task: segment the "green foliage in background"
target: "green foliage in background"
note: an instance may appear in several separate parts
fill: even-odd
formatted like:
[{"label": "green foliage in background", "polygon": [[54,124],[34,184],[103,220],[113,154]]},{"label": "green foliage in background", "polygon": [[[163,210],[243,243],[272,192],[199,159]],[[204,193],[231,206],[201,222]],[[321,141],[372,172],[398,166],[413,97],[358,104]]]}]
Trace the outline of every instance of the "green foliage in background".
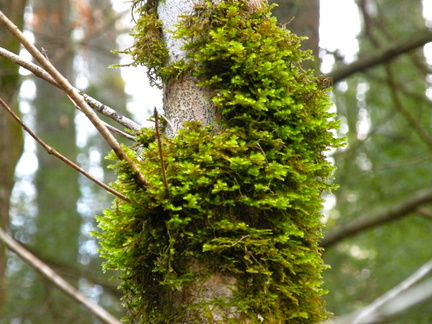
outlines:
[{"label": "green foliage in background", "polygon": [[[192,73],[201,81],[199,85],[212,89],[212,101],[223,117],[219,127],[202,125],[197,122],[189,122],[172,138],[162,137],[163,164],[160,158],[157,137],[153,129],[143,129],[136,139],[136,146],[126,149],[150,184],[147,188],[137,182],[128,166],[111,155],[118,178],[113,187],[129,198],[130,203],[117,199],[99,220],[102,254],[106,259],[105,268],[120,270],[125,303],[134,321],[145,323],[175,323],[197,315],[196,322],[204,321],[202,309],[209,311],[216,305],[236,309],[242,318],[223,318],[223,324],[249,319],[252,323],[269,322],[312,323],[328,317],[322,300],[321,273],[324,267],[318,245],[322,228],[320,211],[322,206],[321,192],[332,188],[328,181],[333,169],[322,152],[341,145],[341,141],[334,138],[333,131],[339,125],[328,111],[330,104],[326,91],[319,88],[311,71],[304,71],[299,64],[311,55],[298,49],[301,39],[288,31],[277,26],[269,7],[252,12],[245,1],[224,1],[215,6],[210,3],[196,7],[194,15],[184,17],[173,36],[185,38],[188,57],[184,61],[158,68],[162,79]],[[216,272],[235,277],[237,287],[230,300],[210,299],[178,307],[175,298],[176,292],[187,287],[197,276],[204,277]],[[193,271],[196,262],[206,267]]]},{"label": "green foliage in background", "polygon": [[[432,122],[431,105],[425,94],[430,85],[427,81],[430,70],[426,63],[424,49],[420,47],[393,60],[349,77],[333,90],[339,116],[342,120],[348,141],[347,148],[334,154],[337,170],[335,174],[336,182],[344,189],[335,191],[336,205],[332,211],[326,229],[330,230],[340,225],[371,217],[378,211],[392,212],[398,204],[420,191],[431,188],[431,178],[432,146],[420,134],[421,130],[430,135]],[[331,269],[324,272],[325,286],[331,293],[325,296],[329,310],[338,315],[361,309],[404,280],[431,258],[430,244],[432,229],[431,218],[421,214],[420,209],[409,212],[405,218],[376,227],[340,242],[326,249],[324,256],[325,262],[331,265]],[[366,13],[370,15],[365,20],[364,33],[359,35],[359,60],[374,54],[377,49],[383,49],[405,40],[409,41],[424,29],[425,21],[422,15],[422,1],[411,2],[384,0],[379,0]],[[432,323],[429,301],[389,320],[393,324]],[[343,68],[344,63],[340,62],[335,69]],[[423,207],[430,212],[430,207]]]}]

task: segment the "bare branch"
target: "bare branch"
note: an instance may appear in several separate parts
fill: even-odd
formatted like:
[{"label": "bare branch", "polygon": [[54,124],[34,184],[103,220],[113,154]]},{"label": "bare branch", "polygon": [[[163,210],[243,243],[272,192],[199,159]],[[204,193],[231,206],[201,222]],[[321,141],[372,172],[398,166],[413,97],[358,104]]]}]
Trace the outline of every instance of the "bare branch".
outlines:
[{"label": "bare branch", "polygon": [[397,42],[388,47],[378,51],[372,55],[358,60],[351,64],[350,64],[328,74],[334,81],[336,83],[358,72],[362,72],[377,65],[387,62],[401,55],[426,44],[427,43],[432,41],[432,31],[427,29],[417,33],[412,37]]},{"label": "bare branch", "polygon": [[48,145],[33,132],[19,117],[0,97],[0,105],[21,125],[23,129],[37,141],[47,152],[49,154],[53,155],[70,166],[101,187],[119,198],[126,201],[129,201],[129,199],[120,193],[95,178],[83,169],[58,152],[53,148]]},{"label": "bare branch", "polygon": [[7,247],[7,248],[15,253],[24,261],[40,273],[44,277],[54,284],[59,289],[84,306],[93,314],[102,321],[109,324],[122,324],[119,320],[114,317],[103,308],[86,297],[78,290],[60,276],[51,268],[27,250],[16,241],[8,236],[4,230],[0,227],[0,239]]},{"label": "bare branch", "polygon": [[393,288],[359,311],[332,319],[332,324],[358,324],[379,323],[394,318],[399,314],[414,306],[431,299],[432,297],[432,278],[426,281],[422,281],[424,278],[432,273],[432,259],[421,267],[410,276]]},{"label": "bare branch", "polygon": [[417,209],[416,207],[416,212],[423,216],[424,217],[429,220],[432,220],[432,210],[430,210],[424,207],[418,207]]},{"label": "bare branch", "polygon": [[[137,132],[141,130],[141,126],[136,123],[132,120],[122,115],[117,112],[112,108],[102,103],[90,96],[81,91],[80,93],[88,104],[92,108],[103,115],[115,121],[121,125],[131,130]],[[1,56],[22,67],[31,72],[36,76],[46,81],[60,89],[62,89],[55,80],[43,69],[37,65],[23,59],[17,55],[1,47],[0,48],[0,56]],[[130,135],[126,136],[124,134],[119,134],[130,139],[134,139]],[[110,129],[113,132],[118,133],[118,129],[112,129],[112,125]]]},{"label": "bare branch", "polygon": [[79,107],[89,119],[113,150],[119,159],[126,162],[133,171],[136,180],[145,186],[149,186],[148,181],[144,177],[137,166],[122,148],[115,138],[93,110],[89,106],[82,97],[77,89],[74,88],[68,81],[43,55],[30,41],[26,39],[22,32],[0,11],[0,24],[4,25],[11,34],[20,41],[20,42],[39,63],[46,72],[48,72],[61,88]]},{"label": "bare branch", "polygon": [[369,216],[360,216],[355,220],[349,223],[341,225],[327,233],[322,241],[321,246],[325,248],[328,248],[344,239],[351,237],[360,233],[361,232],[386,223],[397,220],[415,211],[420,206],[432,202],[432,189],[428,188],[417,192],[403,201],[395,204],[392,206],[382,211],[377,212]]},{"label": "bare branch", "polygon": [[141,130],[141,126],[136,123],[132,120],[120,114],[112,108],[109,107],[83,92],[79,92],[84,98],[84,99],[89,105],[91,107],[105,116],[110,118],[115,121],[127,128],[133,131],[138,132]]}]

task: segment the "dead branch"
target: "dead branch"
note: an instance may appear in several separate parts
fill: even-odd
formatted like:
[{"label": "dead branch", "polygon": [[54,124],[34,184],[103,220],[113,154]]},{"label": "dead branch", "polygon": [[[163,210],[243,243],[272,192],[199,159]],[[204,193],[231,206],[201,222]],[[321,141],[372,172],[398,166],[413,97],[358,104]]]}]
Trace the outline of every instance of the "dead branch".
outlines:
[{"label": "dead branch", "polygon": [[0,97],[0,105],[16,120],[27,133],[31,136],[45,149],[47,153],[52,155],[58,158],[63,162],[82,174],[89,179],[107,191],[111,193],[121,199],[129,202],[129,199],[120,193],[95,178],[83,169],[48,145],[33,132],[20,118]]},{"label": "dead branch", "polygon": [[386,209],[372,214],[368,216],[360,216],[354,221],[339,226],[327,233],[321,243],[321,247],[328,248],[344,239],[354,236],[364,231],[392,221],[398,220],[412,212],[415,212],[417,208],[425,204],[432,202],[432,189],[428,188],[428,189],[421,190],[415,193],[403,201],[395,204]]},{"label": "dead branch", "polygon": [[89,106],[82,97],[77,89],[72,86],[69,82],[44,56],[28,39],[26,39],[22,32],[0,11],[0,23],[23,45],[42,67],[56,82],[59,86],[76,104],[90,120],[98,131],[113,150],[119,159],[126,162],[134,173],[136,180],[145,186],[149,186],[148,181],[144,177],[137,166],[122,148],[115,138],[93,110]]},{"label": "dead branch", "polygon": [[421,124],[411,111],[404,106],[400,98],[398,89],[395,80],[392,67],[390,63],[385,65],[385,67],[387,80],[390,90],[393,101],[395,104],[396,109],[402,113],[410,124],[414,132],[416,132],[419,136],[427,145],[430,150],[432,150],[432,138],[427,131],[423,128]]},{"label": "dead branch", "polygon": [[394,43],[388,47],[378,51],[372,55],[367,56],[363,59],[359,59],[353,63],[329,73],[329,76],[333,78],[334,82],[336,83],[358,72],[362,72],[368,69],[383,63],[388,62],[403,54],[422,46],[429,42],[432,42],[432,31],[428,29],[420,31],[414,36],[407,39],[404,39]]},{"label": "dead branch", "polygon": [[92,97],[81,91],[80,93],[83,97],[85,101],[89,104],[89,106],[99,112],[105,116],[110,118],[115,121],[127,128],[133,131],[138,132],[141,130],[141,126],[136,123],[132,120],[120,114],[115,110],[104,104]]},{"label": "dead branch", "polygon": [[51,268],[27,250],[16,241],[8,236],[4,230],[0,226],[0,240],[4,243],[7,248],[15,253],[24,261],[37,271],[44,277],[55,285],[59,289],[72,298],[84,306],[93,314],[102,321],[109,324],[122,324],[119,320],[114,317],[103,308],[86,297],[78,290],[60,276]]}]

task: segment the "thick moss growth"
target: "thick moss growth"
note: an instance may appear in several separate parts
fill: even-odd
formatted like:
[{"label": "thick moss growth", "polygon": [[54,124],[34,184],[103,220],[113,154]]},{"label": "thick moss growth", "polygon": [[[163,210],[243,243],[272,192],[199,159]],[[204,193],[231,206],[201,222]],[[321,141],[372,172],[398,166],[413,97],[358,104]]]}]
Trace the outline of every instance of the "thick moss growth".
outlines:
[{"label": "thick moss growth", "polygon": [[[136,139],[136,146],[127,150],[151,185],[146,188],[136,182],[129,168],[119,161],[112,166],[119,176],[113,187],[131,199],[129,203],[118,199],[99,219],[102,254],[107,260],[104,267],[120,270],[125,302],[133,322],[152,323],[173,323],[185,321],[183,316],[201,309],[199,323],[214,322],[203,317],[202,309],[210,310],[212,305],[235,308],[240,315],[236,318],[225,318],[221,323],[309,323],[319,322],[327,316],[322,300],[321,273],[324,267],[318,245],[321,234],[321,191],[332,188],[327,181],[333,168],[322,153],[341,144],[331,133],[338,125],[327,110],[331,104],[325,91],[320,89],[312,72],[302,70],[299,64],[310,56],[298,49],[301,39],[284,29],[278,27],[267,8],[251,11],[245,1],[227,0],[215,6],[210,3],[197,7],[195,14],[184,18],[173,35],[187,39],[188,60],[180,64],[158,67],[159,77],[168,78],[186,71],[194,73],[201,81],[201,85],[213,90],[212,100],[223,116],[222,127],[204,126],[191,121],[172,138],[162,137],[163,164],[161,160],[154,129],[143,129]],[[194,261],[207,265],[209,274],[214,271],[235,277],[237,288],[230,300],[213,300],[177,307],[173,294],[193,280],[197,274],[189,270]]]}]

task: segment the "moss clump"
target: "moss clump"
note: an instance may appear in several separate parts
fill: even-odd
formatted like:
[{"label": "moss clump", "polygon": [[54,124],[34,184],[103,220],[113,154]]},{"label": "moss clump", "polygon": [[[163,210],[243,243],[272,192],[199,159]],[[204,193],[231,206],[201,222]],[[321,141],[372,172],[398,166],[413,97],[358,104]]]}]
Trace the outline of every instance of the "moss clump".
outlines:
[{"label": "moss clump", "polygon": [[160,81],[161,69],[165,64],[168,58],[168,51],[166,48],[162,39],[162,22],[158,19],[157,12],[157,6],[158,0],[149,0],[145,1],[139,0],[134,2],[134,7],[137,7],[136,12],[139,16],[134,29],[134,33],[131,34],[135,40],[134,44],[130,47],[117,53],[128,54],[133,58],[133,62],[125,66],[131,66],[143,65],[147,67],[147,75],[151,85],[161,87]]},{"label": "moss clump", "polygon": [[[183,315],[198,309],[211,309],[212,305],[224,303],[224,307],[234,307],[240,315],[237,319],[224,318],[223,323],[237,323],[247,320],[254,323],[317,323],[327,316],[322,300],[321,273],[324,268],[318,244],[322,232],[320,192],[333,187],[326,181],[332,172],[332,166],[324,157],[323,152],[342,143],[331,134],[337,125],[327,111],[330,103],[325,91],[318,88],[313,72],[301,70],[300,63],[310,55],[298,49],[301,39],[277,25],[268,7],[252,12],[245,1],[227,0],[215,6],[210,3],[198,6],[194,15],[185,17],[173,36],[186,38],[188,56],[180,71],[174,66],[160,66],[174,75],[187,71],[199,77],[200,84],[213,90],[212,100],[223,116],[222,127],[203,126],[196,122],[190,122],[172,138],[162,138],[164,164],[161,163],[154,129],[144,129],[137,139],[137,149],[127,149],[151,185],[145,188],[136,182],[130,169],[120,161],[112,165],[119,176],[113,187],[129,198],[131,203],[118,200],[100,218],[102,254],[107,260],[104,267],[121,270],[122,287],[125,293],[124,301],[135,323],[175,323],[184,320]],[[172,295],[193,280],[197,274],[189,270],[194,260],[207,265],[209,272],[216,271],[236,278],[238,288],[230,301],[213,300],[178,307]],[[161,165],[165,166],[167,186],[163,183]],[[210,314],[208,319],[200,317],[202,322],[213,322]]]}]

